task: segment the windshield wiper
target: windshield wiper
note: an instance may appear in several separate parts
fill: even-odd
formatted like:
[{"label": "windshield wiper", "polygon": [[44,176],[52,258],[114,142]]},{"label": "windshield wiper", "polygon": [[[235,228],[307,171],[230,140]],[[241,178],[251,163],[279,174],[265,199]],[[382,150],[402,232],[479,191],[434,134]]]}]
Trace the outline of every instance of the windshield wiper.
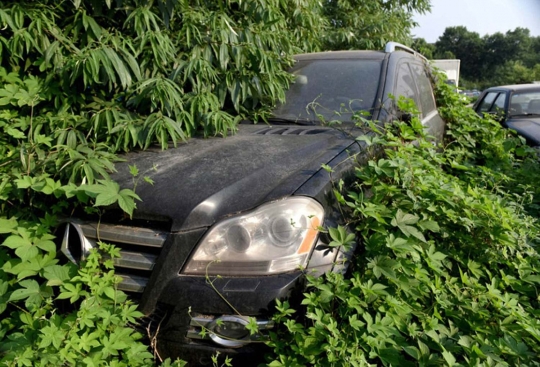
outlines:
[{"label": "windshield wiper", "polygon": [[290,119],[278,117],[269,117],[268,119],[267,117],[267,122],[274,124],[287,124],[306,125],[313,125],[317,124],[314,121],[310,120]]}]

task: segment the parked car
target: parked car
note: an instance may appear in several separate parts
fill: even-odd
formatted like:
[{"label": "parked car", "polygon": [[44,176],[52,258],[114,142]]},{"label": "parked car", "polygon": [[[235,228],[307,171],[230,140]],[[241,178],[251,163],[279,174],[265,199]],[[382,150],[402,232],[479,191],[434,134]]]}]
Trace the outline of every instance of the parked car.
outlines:
[{"label": "parked car", "polygon": [[[155,185],[138,185],[137,192],[142,199],[132,219],[127,219],[117,208],[109,208],[100,218],[79,214],[69,219],[61,230],[62,251],[75,261],[79,261],[98,239],[115,244],[121,248],[121,258],[116,261],[116,271],[124,279],[119,288],[139,298],[140,308],[147,316],[149,330],[157,331],[157,347],[162,357],[179,356],[201,366],[210,362],[209,356],[217,352],[239,356],[255,353],[268,332],[274,327],[271,317],[275,299],[294,299],[303,292],[305,273],[345,272],[352,251],[328,247],[329,239],[318,231],[319,226],[335,226],[341,221],[332,192],[332,181],[351,175],[356,164],[365,164],[371,157],[363,142],[355,138],[370,131],[351,122],[353,113],[363,110],[368,118],[386,123],[402,115],[390,95],[410,97],[417,103],[421,120],[428,132],[437,139],[442,139],[445,125],[436,108],[427,60],[412,50],[396,43],[389,43],[384,51],[341,51],[298,55],[291,72],[297,77],[286,95],[286,103],[277,106],[267,124],[241,123],[235,136],[224,138],[196,138],[164,151],[157,148],[126,154],[127,163],[119,165],[115,178],[123,187],[132,187],[132,181],[127,164],[136,165],[141,172],[148,171]],[[340,120],[341,128],[337,129],[321,124],[312,107],[325,118]],[[260,329],[260,334],[250,335],[245,327],[249,316],[254,317]],[[321,164],[329,165],[334,171],[331,177]],[[209,331],[201,335],[201,328]]]},{"label": "parked car", "polygon": [[524,137],[531,146],[540,146],[540,84],[521,84],[519,85],[511,85],[487,88],[479,98],[473,107],[478,114],[482,115],[487,113],[492,115],[499,120],[503,126],[514,130],[520,135]]}]

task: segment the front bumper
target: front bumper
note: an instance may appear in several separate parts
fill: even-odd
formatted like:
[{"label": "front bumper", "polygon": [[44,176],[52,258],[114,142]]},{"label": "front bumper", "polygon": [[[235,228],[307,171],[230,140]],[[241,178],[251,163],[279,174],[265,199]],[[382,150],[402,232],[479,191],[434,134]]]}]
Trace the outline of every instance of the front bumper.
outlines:
[{"label": "front bumper", "polygon": [[[167,283],[157,302],[157,306],[152,323],[145,328],[154,334],[150,336],[157,341],[157,349],[162,357],[181,358],[201,366],[217,353],[231,356],[236,360],[246,358],[252,361],[255,356],[262,356],[268,331],[274,327],[271,318],[274,311],[275,299],[299,299],[304,289],[304,277],[301,271],[271,276],[249,277],[210,277],[178,276]],[[259,326],[259,333],[252,335],[247,335],[231,339],[234,343],[227,343],[228,338],[212,337],[212,331],[216,325],[216,320],[225,316],[247,320],[252,316]]]}]

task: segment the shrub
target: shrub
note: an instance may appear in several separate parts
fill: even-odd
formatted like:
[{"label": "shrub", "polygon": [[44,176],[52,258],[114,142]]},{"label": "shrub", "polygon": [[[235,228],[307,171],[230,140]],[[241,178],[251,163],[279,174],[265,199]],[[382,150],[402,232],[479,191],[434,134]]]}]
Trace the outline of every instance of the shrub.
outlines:
[{"label": "shrub", "polygon": [[276,319],[282,326],[270,343],[276,353],[269,366],[452,365],[539,365],[537,357],[540,353],[540,324],[538,288],[540,284],[540,259],[537,249],[540,228],[534,215],[537,211],[540,169],[536,155],[517,137],[494,121],[478,117],[447,87],[440,85],[437,92],[440,112],[449,125],[444,146],[434,147],[423,133],[419,120],[415,118],[410,125],[401,122],[365,141],[384,145],[385,154],[356,169],[356,183],[350,191],[336,195],[340,204],[347,209],[345,219],[349,228],[353,228],[361,244],[347,275],[332,274],[319,278],[309,278],[309,287],[299,310],[292,310],[287,302],[279,303]]}]

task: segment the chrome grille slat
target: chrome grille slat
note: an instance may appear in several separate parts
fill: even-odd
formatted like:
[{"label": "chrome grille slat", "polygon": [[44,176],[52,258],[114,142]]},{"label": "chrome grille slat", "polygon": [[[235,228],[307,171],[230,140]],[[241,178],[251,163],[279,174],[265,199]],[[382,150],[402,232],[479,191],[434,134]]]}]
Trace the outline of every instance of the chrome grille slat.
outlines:
[{"label": "chrome grille slat", "polygon": [[144,270],[152,270],[157,259],[157,255],[150,254],[146,253],[133,252],[129,251],[120,251],[121,258],[114,258],[113,261],[115,266],[124,268]]},{"label": "chrome grille slat", "polygon": [[116,274],[122,278],[122,282],[117,286],[120,290],[139,293],[143,292],[150,278],[152,271],[169,232],[151,229],[93,222],[85,222],[74,220],[68,223],[63,237],[62,250],[71,261],[76,262],[82,260],[91,248],[96,248],[99,241],[114,245],[120,249],[120,257],[113,259]]},{"label": "chrome grille slat", "polygon": [[148,278],[144,277],[137,276],[131,275],[117,274],[122,278],[122,282],[118,284],[118,289],[125,291],[132,292],[143,292],[148,282]]},{"label": "chrome grille slat", "polygon": [[86,237],[107,242],[107,241],[123,243],[143,246],[156,247],[162,247],[165,241],[167,234],[163,232],[145,228],[139,228],[116,225],[89,223],[80,224],[81,229]]}]

